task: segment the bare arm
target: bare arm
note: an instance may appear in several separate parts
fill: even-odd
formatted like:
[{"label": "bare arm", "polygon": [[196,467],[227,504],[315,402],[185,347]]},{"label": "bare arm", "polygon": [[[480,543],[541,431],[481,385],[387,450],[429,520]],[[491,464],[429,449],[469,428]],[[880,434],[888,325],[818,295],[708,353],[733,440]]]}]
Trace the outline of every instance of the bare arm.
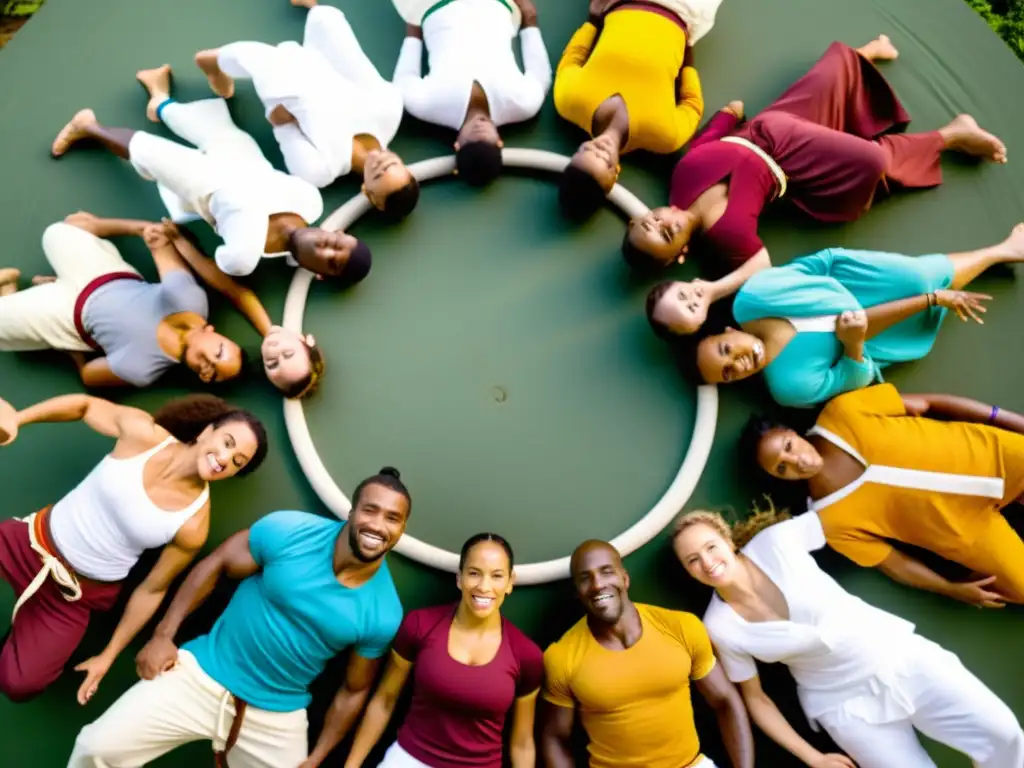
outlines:
[{"label": "bare arm", "polygon": [[738,684],[744,701],[751,717],[761,730],[780,746],[787,750],[808,766],[821,766],[825,768],[854,768],[854,763],[843,755],[825,755],[815,748],[796,732],[772,700],[762,689],[758,676]]},{"label": "bare arm", "polygon": [[971,399],[952,395],[932,394],[907,394],[902,397],[907,412],[913,415],[957,421],[980,423],[988,423],[996,427],[1009,431],[1024,434],[1024,416],[1011,411],[996,409],[993,417],[994,406]]},{"label": "bare arm", "polygon": [[357,731],[350,751],[343,768],[360,768],[380,738],[392,716],[398,699],[412,669],[412,664],[395,652],[391,651],[383,678],[368,706]]},{"label": "bare arm", "polygon": [[365,703],[380,665],[380,659],[366,659],[353,652],[348,663],[345,680],[335,697],[325,717],[323,728],[315,746],[308,759],[303,763],[302,768],[314,768],[322,763],[348,732]]},{"label": "bare arm", "polygon": [[979,314],[987,311],[982,302],[992,298],[988,295],[957,290],[938,290],[928,294],[923,294],[881,304],[866,310],[868,325],[866,338],[872,338],[905,319],[932,306],[937,306],[953,310],[963,320],[973,319],[980,324],[983,322]]},{"label": "bare arm", "polygon": [[732,764],[736,768],[754,768],[754,744],[749,719],[741,697],[735,686],[729,681],[721,666],[717,663],[710,672],[702,678],[694,681],[694,685],[715,712],[721,733]]},{"label": "bare arm", "polygon": [[142,410],[116,404],[104,399],[82,394],[73,394],[51,398],[21,410],[17,414],[17,426],[20,428],[30,424],[82,421],[96,432],[111,438],[151,438],[158,428],[151,415]]},{"label": "bare arm", "polygon": [[512,716],[513,720],[510,741],[511,768],[535,768],[536,762],[536,748],[534,736],[535,712],[539,690],[527,695],[517,698],[514,705]]},{"label": "bare arm", "polygon": [[147,248],[149,249],[161,281],[170,273],[176,271],[188,271],[188,266],[168,236],[163,226],[159,224],[150,224],[144,229],[142,235]]},{"label": "bare arm", "polygon": [[187,568],[205,543],[209,529],[209,504],[183,527],[173,541],[165,546],[157,562],[141,584],[134,590],[126,605],[124,612],[105,649],[98,655],[76,666],[76,670],[88,673],[78,692],[78,702],[83,705],[95,694],[100,682],[118,656],[152,618],[163,601],[173,581]]},{"label": "bare arm", "polygon": [[547,768],[574,768],[575,764],[570,747],[570,741],[575,720],[575,708],[557,706],[548,702],[543,702],[541,716],[541,753]]},{"label": "bare arm", "polygon": [[115,374],[111,369],[108,360],[104,357],[95,358],[87,361],[85,354],[80,352],[72,352],[70,354],[83,384],[88,388],[106,388],[126,386],[131,386]]},{"label": "bare arm", "polygon": [[184,261],[206,285],[227,298],[261,336],[266,336],[272,324],[269,315],[254,291],[238,282],[222,271],[212,259],[203,253],[169,220],[164,220],[164,228],[169,236],[174,247]]},{"label": "bare arm", "polygon": [[771,259],[767,249],[763,248],[736,269],[710,284],[713,294],[713,301],[729,297],[738,291],[751,276],[760,271],[771,267]]},{"label": "bare arm", "polygon": [[80,211],[65,217],[64,222],[102,238],[120,236],[142,236],[143,230],[152,223],[144,220],[126,219],[101,218],[84,211]]},{"label": "bare arm", "polygon": [[990,587],[995,580],[992,576],[965,583],[951,582],[935,572],[923,563],[893,548],[887,557],[877,566],[881,571],[894,580],[902,584],[938,594],[981,607],[1003,608],[1007,598]]}]

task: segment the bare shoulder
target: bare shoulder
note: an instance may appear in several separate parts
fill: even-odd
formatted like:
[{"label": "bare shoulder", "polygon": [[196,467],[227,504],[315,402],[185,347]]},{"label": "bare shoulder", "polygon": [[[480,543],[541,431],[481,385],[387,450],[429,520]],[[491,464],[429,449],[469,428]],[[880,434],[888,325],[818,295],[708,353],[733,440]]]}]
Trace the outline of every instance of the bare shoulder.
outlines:
[{"label": "bare shoulder", "polygon": [[118,410],[116,417],[120,434],[118,441],[113,451],[113,455],[118,458],[129,458],[144,452],[159,445],[171,437],[170,433],[155,422],[152,415],[145,411],[137,408],[125,406],[117,406]]},{"label": "bare shoulder", "polygon": [[179,529],[174,541],[177,546],[183,549],[191,551],[198,551],[205,545],[209,535],[210,519],[210,503],[208,499],[205,504]]}]

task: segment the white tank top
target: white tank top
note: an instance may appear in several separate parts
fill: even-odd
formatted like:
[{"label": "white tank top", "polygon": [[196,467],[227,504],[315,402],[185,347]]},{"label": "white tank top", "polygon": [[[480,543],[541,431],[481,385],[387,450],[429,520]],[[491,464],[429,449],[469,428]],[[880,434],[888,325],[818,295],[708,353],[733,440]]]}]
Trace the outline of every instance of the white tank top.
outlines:
[{"label": "white tank top", "polygon": [[173,512],[164,510],[155,505],[146,492],[143,480],[144,469],[149,458],[173,442],[176,438],[170,437],[159,445],[135,457],[120,460],[107,454],[79,485],[54,505],[50,515],[50,530],[56,546],[71,567],[82,576],[99,581],[114,582],[122,580],[136,563],[144,550],[161,547],[173,540],[181,526],[205,504],[209,494],[208,484],[197,499],[185,509]]}]

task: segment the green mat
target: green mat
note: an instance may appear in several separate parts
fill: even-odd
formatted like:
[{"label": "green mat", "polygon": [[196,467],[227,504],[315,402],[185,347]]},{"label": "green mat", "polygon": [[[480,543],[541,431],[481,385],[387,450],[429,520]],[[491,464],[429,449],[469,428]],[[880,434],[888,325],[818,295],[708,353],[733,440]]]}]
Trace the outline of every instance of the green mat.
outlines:
[{"label": "green mat", "polygon": [[[367,283],[341,296],[316,286],[310,298],[306,324],[328,352],[330,370],[320,397],[309,405],[313,438],[342,489],[388,462],[403,468],[417,501],[409,532],[440,546],[455,547],[470,533],[488,528],[507,535],[525,560],[562,556],[585,536],[611,537],[636,521],[663,492],[686,451],[694,414],[694,387],[678,377],[641,316],[646,287],[626,274],[618,252],[623,220],[609,209],[577,231],[558,219],[550,180],[517,172],[481,193],[450,180],[429,182],[415,217],[392,231],[364,221],[354,229],[375,247],[375,266]],[[1024,175],[1017,169],[1024,146],[1024,68],[962,0],[724,0],[715,29],[696,48],[709,112],[730,99],[743,99],[751,115],[803,72],[835,38],[857,46],[885,31],[902,54],[883,69],[914,118],[912,131],[939,127],[958,112],[969,111],[1008,144],[1010,165],[986,168],[947,159],[943,188],[888,199],[855,225],[837,229],[779,215],[762,226],[763,237],[778,262],[830,244],[916,253],[967,249],[1001,239],[1024,214]],[[132,77],[137,69],[167,62],[176,68],[176,95],[183,100],[208,96],[205,81],[191,61],[195,51],[242,38],[273,42],[300,38],[305,14],[285,1],[181,0],[176,3],[51,0],[0,54],[0,134],[5,160],[0,187],[0,222],[6,237],[3,262],[30,275],[46,269],[38,240],[46,225],[79,208],[107,216],[160,217],[157,191],[122,163],[97,151],[80,151],[55,163],[47,152],[54,134],[76,109],[90,105],[105,123],[145,129],[145,96]],[[948,321],[930,357],[887,373],[904,390],[957,393],[1024,411],[1018,336],[1024,313],[1014,275],[993,273],[975,284],[995,297],[983,327]],[[952,650],[1019,713],[1024,713],[1024,664],[1017,653],[1024,625],[1020,611],[983,612],[903,588],[825,552],[822,562],[852,591],[917,623],[921,632]],[[5,735],[0,765],[21,768],[64,765],[76,733],[133,682],[136,643],[123,655],[87,708],[73,702],[80,676],[72,672],[27,706],[0,702]],[[264,418],[274,443],[266,466],[254,477],[215,488],[211,545],[275,508],[301,508],[329,514],[308,486],[289,447],[279,400],[263,385],[231,389],[229,397]],[[0,475],[8,517],[25,515],[75,486],[110,446],[80,424],[28,428],[13,447],[0,452]],[[736,464],[735,436],[755,408],[779,415],[755,383],[722,388],[716,445],[690,504],[744,511],[755,493],[749,468]],[[628,559],[633,599],[702,612],[708,596],[688,581],[661,537]],[[0,355],[0,396],[20,405],[80,388],[69,363],[55,355]],[[566,582],[517,590],[507,604],[508,615],[543,645],[557,637],[580,613]],[[404,27],[385,0],[351,0],[342,6],[378,68],[391,73]],[[390,563],[406,609],[454,598],[454,578],[393,555]],[[538,120],[503,130],[507,145],[570,152],[581,137],[556,117],[549,98]],[[621,181],[650,205],[663,204],[674,157],[632,156],[625,160]],[[584,0],[536,0],[553,63],[588,8]],[[407,118],[393,147],[411,161],[450,153],[451,135]],[[281,157],[250,86],[242,83],[231,111],[280,167]],[[280,318],[290,270],[269,263],[252,280],[274,318]],[[765,683],[796,727],[824,746],[805,726],[786,670],[766,668]],[[258,338],[224,302],[215,302],[214,323],[255,352]],[[316,731],[342,666],[333,665],[317,684],[310,722]],[[728,765],[709,712],[698,700],[698,722],[707,751],[721,765]],[[158,390],[125,393],[123,401],[148,408],[187,390],[172,380]],[[117,618],[100,616],[72,664],[100,649]],[[184,628],[182,638],[206,630],[230,593],[224,589]],[[211,758],[207,743],[177,751],[154,765],[179,766]],[[786,768],[795,761],[758,735],[758,765]],[[359,190],[347,179],[324,194],[331,211]],[[128,259],[153,277],[143,245],[121,242]],[[941,767],[966,765],[965,759],[937,746],[932,752]],[[10,613],[14,597],[3,589],[0,610]]]}]

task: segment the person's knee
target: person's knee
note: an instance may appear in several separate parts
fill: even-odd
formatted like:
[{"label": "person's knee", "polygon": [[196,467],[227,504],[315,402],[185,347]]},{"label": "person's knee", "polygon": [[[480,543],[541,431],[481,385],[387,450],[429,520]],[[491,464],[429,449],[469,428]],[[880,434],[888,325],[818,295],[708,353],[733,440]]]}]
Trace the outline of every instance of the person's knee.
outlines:
[{"label": "person's knee", "polygon": [[12,662],[8,662],[5,658],[5,663],[0,663],[0,690],[12,703],[25,703],[33,699],[44,691],[50,681],[24,673]]},{"label": "person's knee", "polygon": [[103,759],[111,756],[108,741],[105,737],[99,720],[82,728],[75,740],[73,751],[74,757],[80,760],[87,759]]}]

